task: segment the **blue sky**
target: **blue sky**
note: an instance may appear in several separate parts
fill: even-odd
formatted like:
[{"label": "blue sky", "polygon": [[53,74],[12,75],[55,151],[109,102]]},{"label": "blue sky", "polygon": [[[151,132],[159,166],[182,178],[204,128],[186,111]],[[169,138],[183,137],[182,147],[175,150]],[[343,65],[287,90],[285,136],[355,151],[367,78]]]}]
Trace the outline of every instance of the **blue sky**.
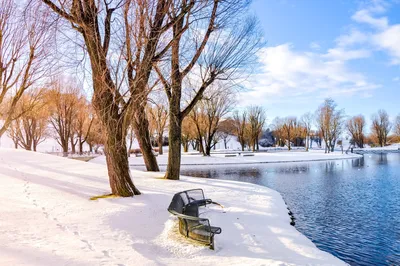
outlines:
[{"label": "blue sky", "polygon": [[259,19],[268,45],[258,54],[260,65],[249,86],[251,90],[243,93],[241,99],[246,99],[242,104],[262,104],[267,110],[269,122],[276,116],[300,115],[308,111],[314,112],[326,97],[332,97],[338,104],[339,108],[344,108],[347,115],[364,114],[367,119],[380,108],[385,108],[393,119],[400,111],[400,1],[300,0],[253,0],[252,9]]}]

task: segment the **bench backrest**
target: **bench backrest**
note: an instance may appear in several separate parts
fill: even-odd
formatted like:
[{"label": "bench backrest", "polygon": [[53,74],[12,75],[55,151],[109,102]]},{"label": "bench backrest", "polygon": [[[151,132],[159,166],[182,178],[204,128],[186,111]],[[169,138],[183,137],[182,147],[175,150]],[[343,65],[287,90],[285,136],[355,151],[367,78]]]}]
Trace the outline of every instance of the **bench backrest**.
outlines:
[{"label": "bench backrest", "polygon": [[[183,191],[175,194],[167,210],[173,213],[186,214],[185,209],[191,202],[200,200],[204,200],[204,193],[202,189],[193,189],[191,190]],[[191,213],[196,213],[192,211]],[[191,215],[189,216],[193,216],[195,215]]]}]

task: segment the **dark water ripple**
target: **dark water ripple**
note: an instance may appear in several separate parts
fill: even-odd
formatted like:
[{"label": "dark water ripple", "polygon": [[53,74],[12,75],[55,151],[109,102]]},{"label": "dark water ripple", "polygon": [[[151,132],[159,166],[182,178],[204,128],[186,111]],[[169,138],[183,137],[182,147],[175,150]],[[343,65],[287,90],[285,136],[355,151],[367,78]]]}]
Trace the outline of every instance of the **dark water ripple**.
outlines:
[{"label": "dark water ripple", "polygon": [[400,265],[400,154],[365,155],[364,158],[351,160],[301,163],[267,164],[256,166],[213,166],[183,167],[182,174],[199,177],[235,180],[253,183],[269,187],[280,192],[296,217],[296,228],[314,242],[319,248],[332,254],[352,265]]}]

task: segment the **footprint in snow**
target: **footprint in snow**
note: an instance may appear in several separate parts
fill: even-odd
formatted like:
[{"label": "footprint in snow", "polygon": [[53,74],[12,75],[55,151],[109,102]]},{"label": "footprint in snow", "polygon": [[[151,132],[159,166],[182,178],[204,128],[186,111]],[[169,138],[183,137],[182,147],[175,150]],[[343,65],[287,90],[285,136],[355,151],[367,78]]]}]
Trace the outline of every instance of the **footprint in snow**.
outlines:
[{"label": "footprint in snow", "polygon": [[93,247],[92,246],[89,242],[89,241],[82,239],[80,240],[84,243],[85,243],[90,250],[94,251]]}]

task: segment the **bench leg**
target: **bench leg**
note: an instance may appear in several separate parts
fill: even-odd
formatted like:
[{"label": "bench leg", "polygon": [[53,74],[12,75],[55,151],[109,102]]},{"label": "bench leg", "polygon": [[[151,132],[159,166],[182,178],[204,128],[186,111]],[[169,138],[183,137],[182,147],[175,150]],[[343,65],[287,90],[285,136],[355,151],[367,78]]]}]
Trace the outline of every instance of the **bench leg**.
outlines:
[{"label": "bench leg", "polygon": [[210,240],[210,249],[213,250],[214,250],[214,236],[212,236]]}]

